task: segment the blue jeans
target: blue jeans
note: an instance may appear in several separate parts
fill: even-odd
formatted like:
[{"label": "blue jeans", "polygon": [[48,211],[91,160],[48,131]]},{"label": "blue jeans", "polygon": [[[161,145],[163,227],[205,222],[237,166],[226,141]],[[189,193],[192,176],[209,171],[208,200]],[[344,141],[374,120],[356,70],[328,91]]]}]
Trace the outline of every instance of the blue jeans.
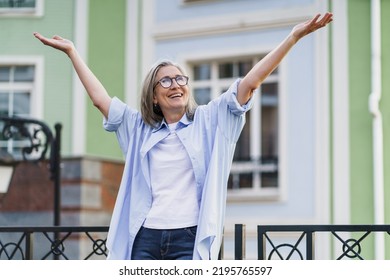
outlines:
[{"label": "blue jeans", "polygon": [[187,228],[164,230],[152,229],[141,227],[135,239],[132,251],[131,259],[136,260],[192,260],[197,226]]}]

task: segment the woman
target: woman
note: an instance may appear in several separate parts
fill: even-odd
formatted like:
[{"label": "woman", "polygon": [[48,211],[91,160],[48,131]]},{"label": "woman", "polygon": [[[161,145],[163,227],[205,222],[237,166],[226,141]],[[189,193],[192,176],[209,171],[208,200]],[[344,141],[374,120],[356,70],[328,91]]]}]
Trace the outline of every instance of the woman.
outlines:
[{"label": "woman", "polygon": [[107,243],[109,250],[109,259],[217,259],[221,242],[226,200],[226,187],[235,146],[245,122],[245,113],[251,108],[253,92],[279,64],[292,47],[304,36],[325,26],[332,21],[332,13],[327,13],[323,16],[317,15],[310,20],[295,26],[283,42],[254,66],[245,77],[234,82],[226,92],[206,105],[197,107],[188,87],[188,78],[180,66],[168,61],[159,62],[151,68],[144,81],[141,99],[141,113],[129,107],[118,99],[110,97],[103,86],[80,57],[72,42],[55,35],[52,40],[34,32],[34,36],[43,43],[66,53],[69,57],[92,102],[104,116],[104,126],[106,130],[116,132],[119,144],[126,158],[123,176],[112,218]]}]

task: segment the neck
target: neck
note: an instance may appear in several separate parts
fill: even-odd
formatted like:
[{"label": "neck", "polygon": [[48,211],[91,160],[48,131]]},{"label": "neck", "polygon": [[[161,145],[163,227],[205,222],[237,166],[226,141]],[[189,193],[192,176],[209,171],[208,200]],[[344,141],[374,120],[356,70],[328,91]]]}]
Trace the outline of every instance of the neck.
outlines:
[{"label": "neck", "polygon": [[167,123],[169,124],[179,122],[183,115],[179,115],[175,116],[165,117],[166,124]]},{"label": "neck", "polygon": [[181,109],[176,111],[175,110],[171,110],[168,112],[163,112],[164,117],[165,121],[169,124],[171,123],[175,123],[179,121],[184,116],[185,112],[185,110]]}]

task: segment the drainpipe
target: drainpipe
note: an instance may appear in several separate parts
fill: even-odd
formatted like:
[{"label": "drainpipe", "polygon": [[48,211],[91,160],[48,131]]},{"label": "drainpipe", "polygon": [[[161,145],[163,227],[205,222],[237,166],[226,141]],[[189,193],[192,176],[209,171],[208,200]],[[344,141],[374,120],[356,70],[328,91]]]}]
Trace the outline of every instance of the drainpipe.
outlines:
[{"label": "drainpipe", "polygon": [[[373,161],[374,193],[374,220],[375,224],[384,224],[384,186],[383,163],[383,141],[382,116],[379,108],[379,104],[381,97],[381,16],[380,18],[381,12],[380,0],[372,0],[371,3],[371,93],[369,97],[369,110],[373,117]],[[375,238],[375,258],[383,260],[385,255],[384,248],[385,248],[384,233],[376,233]]]}]

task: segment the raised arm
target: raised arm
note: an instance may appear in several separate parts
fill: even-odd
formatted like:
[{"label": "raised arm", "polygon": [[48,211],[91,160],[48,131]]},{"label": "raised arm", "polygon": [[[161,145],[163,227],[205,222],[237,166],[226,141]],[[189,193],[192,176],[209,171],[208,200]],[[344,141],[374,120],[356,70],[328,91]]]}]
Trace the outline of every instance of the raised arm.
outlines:
[{"label": "raised arm", "polygon": [[239,84],[237,96],[238,102],[242,105],[248,102],[253,93],[254,90],[258,88],[261,84],[272,72],[280,63],[290,50],[301,38],[325,26],[333,20],[333,15],[330,13],[326,13],[321,19],[319,14],[318,14],[310,20],[299,24],[295,26],[287,37],[273,50],[269,53],[251,69]]},{"label": "raised arm", "polygon": [[59,36],[55,36],[51,39],[47,38],[36,32],[35,31],[34,36],[38,39],[44,44],[50,46],[63,52],[67,54],[73,64],[74,68],[93,103],[101,112],[107,119],[108,114],[111,98],[102,84],[92,72],[80,56],[77,50],[72,42]]}]

